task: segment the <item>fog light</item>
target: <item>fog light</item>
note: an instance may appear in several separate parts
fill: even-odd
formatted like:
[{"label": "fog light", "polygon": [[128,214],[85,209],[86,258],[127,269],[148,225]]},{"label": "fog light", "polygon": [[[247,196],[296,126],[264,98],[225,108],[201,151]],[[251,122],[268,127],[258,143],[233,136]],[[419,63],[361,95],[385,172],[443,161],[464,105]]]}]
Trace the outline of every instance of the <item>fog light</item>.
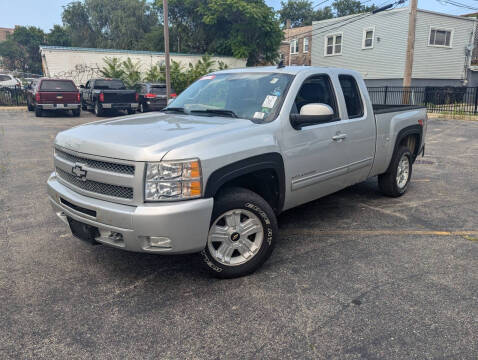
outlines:
[{"label": "fog light", "polygon": [[147,238],[149,238],[149,243],[151,247],[166,248],[171,248],[171,241],[169,238],[165,237],[156,237],[152,236]]},{"label": "fog light", "polygon": [[120,233],[111,231],[109,236],[107,237],[114,242],[119,242],[123,241],[123,235]]}]

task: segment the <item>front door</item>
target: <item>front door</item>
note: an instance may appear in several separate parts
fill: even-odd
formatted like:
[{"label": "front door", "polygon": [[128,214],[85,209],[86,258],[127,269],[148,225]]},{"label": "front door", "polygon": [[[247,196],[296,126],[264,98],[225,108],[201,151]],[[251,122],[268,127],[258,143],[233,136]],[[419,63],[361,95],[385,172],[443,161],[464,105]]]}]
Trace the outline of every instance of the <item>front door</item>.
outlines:
[{"label": "front door", "polygon": [[288,195],[283,209],[290,208],[310,201],[339,190],[347,186],[347,170],[349,163],[349,158],[343,148],[344,142],[337,98],[330,77],[325,74],[318,74],[307,78],[303,83],[296,98],[291,112],[299,113],[302,106],[311,103],[320,103],[329,105],[336,115],[335,121],[317,124],[304,127],[300,130],[296,130],[291,126],[287,126],[283,134],[283,141],[282,146],[286,171],[286,183]]}]

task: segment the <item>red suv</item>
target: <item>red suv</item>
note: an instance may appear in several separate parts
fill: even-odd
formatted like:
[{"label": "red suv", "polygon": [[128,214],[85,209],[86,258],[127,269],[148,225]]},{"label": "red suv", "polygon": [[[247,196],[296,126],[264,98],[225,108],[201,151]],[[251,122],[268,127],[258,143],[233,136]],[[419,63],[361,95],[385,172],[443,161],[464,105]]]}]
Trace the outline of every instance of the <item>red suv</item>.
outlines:
[{"label": "red suv", "polygon": [[29,85],[27,93],[27,105],[29,111],[35,111],[35,115],[40,118],[43,114],[44,110],[71,110],[74,117],[75,116],[80,116],[81,109],[80,108],[81,99],[79,91],[73,81],[69,80],[40,78],[35,80]]}]

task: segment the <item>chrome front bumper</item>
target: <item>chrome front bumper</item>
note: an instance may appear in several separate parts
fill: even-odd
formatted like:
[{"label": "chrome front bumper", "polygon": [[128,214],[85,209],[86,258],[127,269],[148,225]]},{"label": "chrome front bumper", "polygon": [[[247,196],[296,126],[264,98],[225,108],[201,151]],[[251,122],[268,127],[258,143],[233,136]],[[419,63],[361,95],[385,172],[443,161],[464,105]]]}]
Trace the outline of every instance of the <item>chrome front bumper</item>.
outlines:
[{"label": "chrome front bumper", "polygon": [[101,107],[104,109],[125,109],[129,108],[134,109],[138,108],[138,103],[101,103]]},{"label": "chrome front bumper", "polygon": [[[213,198],[164,203],[146,203],[140,206],[129,206],[92,198],[77,193],[60,183],[54,172],[47,181],[48,193],[54,211],[61,220],[68,224],[67,217],[98,228],[100,236],[94,239],[101,243],[126,250],[140,252],[172,254],[197,252],[203,249],[206,245],[213,204]],[[121,234],[120,239],[117,234]]]}]

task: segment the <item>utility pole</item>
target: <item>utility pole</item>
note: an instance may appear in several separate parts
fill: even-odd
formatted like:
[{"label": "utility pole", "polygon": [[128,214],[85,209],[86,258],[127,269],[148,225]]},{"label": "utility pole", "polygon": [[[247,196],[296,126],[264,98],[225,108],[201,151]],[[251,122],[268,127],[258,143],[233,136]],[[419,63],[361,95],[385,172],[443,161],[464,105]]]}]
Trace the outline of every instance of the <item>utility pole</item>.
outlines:
[{"label": "utility pole", "polygon": [[[418,0],[410,0],[409,24],[408,31],[408,36],[405,67],[403,82],[403,87],[411,87],[413,64],[415,39],[416,22],[417,6]],[[405,100],[406,93],[404,91],[404,95],[403,99]],[[407,104],[408,102],[408,95],[407,97]]]},{"label": "utility pole", "polygon": [[165,55],[165,69],[166,91],[167,99],[169,99],[171,93],[170,72],[170,65],[169,42],[169,36],[168,13],[168,0],[163,0],[163,10],[164,32]]}]

